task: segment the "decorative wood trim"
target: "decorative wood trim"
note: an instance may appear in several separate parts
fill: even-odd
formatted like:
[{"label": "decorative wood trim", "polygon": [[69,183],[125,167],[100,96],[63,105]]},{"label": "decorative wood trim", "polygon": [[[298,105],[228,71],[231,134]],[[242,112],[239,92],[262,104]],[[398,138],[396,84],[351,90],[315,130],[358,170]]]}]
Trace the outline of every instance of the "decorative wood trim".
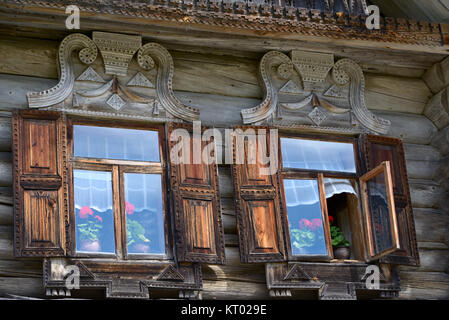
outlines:
[{"label": "decorative wood trim", "polygon": [[[288,33],[297,35],[326,37],[332,39],[365,40],[380,42],[388,42],[440,47],[444,44],[445,28],[436,23],[420,22],[410,20],[391,18],[381,18],[381,30],[367,30],[365,23],[365,0],[361,0],[356,11],[337,13],[328,5],[320,10],[315,9],[311,4],[309,8],[279,7],[277,2],[246,5],[244,1],[229,2],[225,0],[209,3],[205,0],[189,1],[180,1],[156,0],[149,2],[131,1],[121,2],[107,1],[104,7],[99,8],[97,4],[87,0],[73,0],[71,4],[78,6],[82,12],[101,13],[122,17],[145,18],[150,20],[174,22],[182,26],[197,25],[204,25],[212,27],[243,29],[264,32]],[[39,12],[44,8],[50,8],[60,10],[64,14],[66,4],[60,1],[38,0],[7,0],[8,5],[26,6],[28,10]],[[356,7],[353,0],[352,9]]]},{"label": "decorative wood trim", "polygon": [[396,296],[401,289],[399,283],[399,278],[395,272],[388,280],[381,270],[379,290],[366,288],[366,271],[369,264],[359,263],[315,263],[299,262],[297,263],[282,263],[278,264],[270,263],[266,264],[266,268],[267,286],[269,290],[290,290],[292,295],[295,291],[316,289],[319,293],[320,300],[356,300],[356,289],[367,290],[372,290],[376,292],[380,295],[387,295]]},{"label": "decorative wood trim", "polygon": [[202,281],[201,268],[199,264],[188,264],[176,265],[172,263],[155,263],[151,264],[141,263],[128,263],[113,261],[108,261],[81,259],[46,258],[44,261],[44,286],[50,295],[58,295],[61,289],[65,290],[66,286],[65,279],[66,276],[65,271],[68,266],[75,266],[79,268],[80,274],[80,289],[93,288],[105,288],[105,298],[112,298],[135,299],[147,299],[151,298],[151,292],[157,290],[182,292],[182,298],[196,298],[199,296],[185,295],[184,291],[192,291],[197,292],[202,290]]},{"label": "decorative wood trim", "polygon": [[[63,39],[58,49],[58,60],[60,71],[59,83],[52,88],[39,92],[31,92],[27,94],[30,108],[38,108],[49,107],[54,110],[63,111],[70,113],[102,117],[123,118],[157,121],[157,122],[174,121],[173,117],[187,121],[193,121],[199,119],[200,111],[196,108],[184,105],[174,96],[172,83],[174,71],[174,64],[170,53],[162,46],[156,43],[141,44],[141,37],[93,31],[93,40],[82,34],[72,34]],[[128,65],[133,57],[137,51],[137,63],[142,70],[149,71],[157,67],[156,86],[156,97],[143,96],[132,91],[132,87],[152,87],[151,81],[146,78],[140,71],[125,85],[120,82],[120,77],[126,77],[128,72]],[[104,81],[92,67],[87,68],[75,81],[74,69],[74,63],[72,59],[72,53],[79,49],[79,59],[85,64],[91,64],[96,60],[99,47],[103,58],[105,74],[114,76],[109,81]],[[81,102],[89,99],[99,105],[109,106],[105,110],[113,107],[114,111],[100,111],[96,108],[92,110]],[[87,80],[90,89],[76,90],[75,82]],[[120,112],[126,107],[138,108],[137,115]],[[170,115],[160,114],[161,108]]]},{"label": "decorative wood trim", "polygon": [[[289,109],[292,113],[312,104],[312,112],[308,113],[308,118],[312,121],[311,125],[299,124],[292,119],[292,126],[301,126],[318,131],[341,130],[354,132],[359,131],[369,131],[386,135],[391,125],[390,121],[379,118],[369,111],[365,102],[365,81],[362,68],[351,59],[341,59],[334,64],[333,55],[327,54],[304,52],[295,50],[291,52],[292,60],[281,52],[273,51],[269,52],[260,60],[259,72],[263,83],[264,99],[258,106],[242,110],[241,114],[244,124],[255,124],[268,123],[280,126],[285,126],[289,119],[283,119],[282,108]],[[347,102],[347,108],[338,107],[327,101],[326,93],[331,89],[325,89],[323,97],[318,97],[315,92],[324,90],[320,86],[324,83],[330,68],[332,72],[333,87],[339,87],[348,86],[349,96]],[[279,103],[279,95],[293,77],[299,77],[303,85],[303,100],[296,103]],[[336,128],[320,125],[331,115],[336,115],[349,113],[348,122],[342,123]],[[286,84],[279,89],[275,82],[275,78],[289,80]],[[357,129],[357,123],[362,127]],[[304,119],[306,124],[308,119]]]}]

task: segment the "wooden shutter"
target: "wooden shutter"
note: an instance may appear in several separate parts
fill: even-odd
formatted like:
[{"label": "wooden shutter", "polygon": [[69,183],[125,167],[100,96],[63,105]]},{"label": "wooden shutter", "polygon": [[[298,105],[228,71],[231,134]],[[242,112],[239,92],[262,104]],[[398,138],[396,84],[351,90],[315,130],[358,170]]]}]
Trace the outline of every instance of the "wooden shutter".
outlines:
[{"label": "wooden shutter", "polygon": [[[212,264],[225,264],[224,241],[218,186],[218,169],[216,163],[206,164],[193,162],[194,154],[197,150],[193,147],[194,143],[191,125],[171,125],[169,129],[170,175],[172,195],[174,207],[176,247],[178,261],[193,262],[202,262]],[[190,149],[190,163],[175,164],[171,152],[181,140],[170,141],[174,130],[183,130],[189,138],[187,145]],[[199,145],[201,150],[211,142],[203,141]],[[182,149],[181,154],[186,150]]]},{"label": "wooden shutter", "polygon": [[384,161],[390,161],[396,215],[397,219],[399,236],[399,245],[400,249],[389,255],[381,259],[381,262],[395,264],[414,266],[419,266],[419,255],[417,246],[414,222],[408,181],[406,169],[406,164],[403,144],[400,139],[394,138],[371,135],[363,135],[361,138],[362,156],[366,171],[372,170]]},{"label": "wooden shutter", "polygon": [[66,246],[65,221],[67,189],[66,180],[66,126],[62,115],[58,112],[31,110],[16,111],[13,116],[14,189],[15,231],[14,249],[16,257],[27,256],[43,257],[64,255]]},{"label": "wooden shutter", "polygon": [[[257,143],[257,135],[264,146],[261,153],[270,154],[274,151],[277,156],[278,150],[271,150],[269,128],[261,127],[240,127],[235,130],[233,145],[233,177],[235,188],[237,216],[237,223],[239,236],[240,256],[242,262],[271,262],[282,261],[286,259],[285,252],[283,226],[280,211],[280,202],[278,169],[274,174],[269,175],[262,173],[261,169],[268,167],[257,161],[257,154],[262,144]],[[273,137],[277,146],[277,137]],[[260,129],[267,134],[262,135]]]},{"label": "wooden shutter", "polygon": [[365,231],[368,247],[368,261],[377,260],[382,257],[399,249],[399,239],[396,215],[391,172],[389,161],[384,161],[378,166],[361,177],[360,179],[362,202],[365,224]]}]

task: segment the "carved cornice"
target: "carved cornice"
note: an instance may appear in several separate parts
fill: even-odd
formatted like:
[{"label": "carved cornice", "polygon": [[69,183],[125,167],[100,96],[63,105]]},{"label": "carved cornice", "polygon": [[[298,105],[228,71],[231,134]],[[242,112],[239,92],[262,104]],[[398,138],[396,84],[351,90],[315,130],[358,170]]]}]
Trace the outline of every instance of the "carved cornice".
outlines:
[{"label": "carved cornice", "polygon": [[[244,124],[256,124],[267,123],[278,126],[284,126],[309,127],[319,131],[338,131],[359,132],[364,131],[385,134],[389,131],[390,122],[377,117],[368,110],[365,101],[365,81],[362,69],[358,64],[349,59],[341,59],[334,64],[334,58],[332,54],[316,53],[297,51],[291,51],[292,60],[282,52],[270,51],[261,59],[259,71],[263,83],[264,97],[262,103],[255,107],[242,110],[241,113]],[[328,73],[332,69],[331,77]]]},{"label": "carved cornice", "polygon": [[[381,30],[368,30],[365,25],[364,15],[360,7],[355,11],[346,9],[338,13],[328,4],[335,1],[326,0],[327,5],[322,10],[311,8],[279,7],[274,1],[270,4],[265,3],[257,4],[240,1],[233,2],[229,1],[184,0],[118,1],[103,1],[100,7],[97,1],[83,0],[72,0],[69,4],[78,6],[82,12],[130,17],[146,18],[152,20],[172,22],[187,26],[192,24],[270,32],[279,32],[303,35],[325,37],[336,39],[365,40],[432,46],[442,46],[447,35],[439,24],[392,18],[381,18]],[[8,4],[27,5],[27,10],[40,12],[39,8],[46,8],[59,9],[65,13],[66,1],[34,0],[6,0]],[[352,9],[356,1],[352,1]]]},{"label": "carved cornice", "polygon": [[[157,122],[162,119],[176,121],[173,117],[188,121],[193,121],[199,119],[199,109],[183,105],[174,95],[172,82],[174,71],[174,64],[170,53],[163,47],[156,43],[149,43],[141,46],[141,37],[99,32],[93,32],[93,40],[83,34],[72,34],[63,39],[59,47],[58,60],[60,70],[59,83],[46,91],[28,93],[29,108],[47,108],[67,111],[71,113],[95,115],[113,117],[121,117],[149,119],[155,118]],[[74,62],[71,57],[73,53],[80,49],[78,56],[81,62],[85,64],[92,64],[96,59],[99,48],[102,55],[104,64],[104,76],[113,75],[106,82],[93,67],[88,67],[75,79]],[[137,64],[142,70],[126,80],[129,75],[128,65],[137,51]],[[152,72],[156,74],[156,89],[154,93],[154,84],[147,78]],[[161,114],[161,109],[168,113],[167,117]],[[131,108],[128,113],[122,111],[127,108]],[[75,82],[84,83],[78,86]],[[147,71],[147,76],[141,73]]]}]

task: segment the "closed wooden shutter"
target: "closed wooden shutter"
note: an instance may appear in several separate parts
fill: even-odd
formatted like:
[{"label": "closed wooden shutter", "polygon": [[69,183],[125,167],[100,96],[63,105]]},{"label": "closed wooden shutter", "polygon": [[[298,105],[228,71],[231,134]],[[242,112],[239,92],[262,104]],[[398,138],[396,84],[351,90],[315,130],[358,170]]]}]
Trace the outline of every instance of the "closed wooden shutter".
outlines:
[{"label": "closed wooden shutter", "polygon": [[[284,242],[283,225],[281,218],[281,212],[279,187],[277,147],[277,136],[273,138],[274,144],[270,144],[270,133],[269,128],[261,127],[241,127],[235,129],[233,148],[233,177],[235,188],[237,215],[237,223],[239,236],[240,256],[242,262],[271,262],[282,261],[286,260]],[[271,154],[276,154],[276,164],[261,162],[257,154],[267,157]],[[264,172],[271,165],[276,168],[276,172]]]},{"label": "closed wooden shutter", "polygon": [[413,215],[406,166],[403,144],[401,139],[371,135],[363,135],[361,138],[362,156],[366,171],[372,170],[383,162],[388,161],[390,162],[392,178],[395,207],[399,236],[399,247],[401,248],[381,259],[381,262],[395,264],[414,266],[419,266],[419,253],[418,253]]},{"label": "closed wooden shutter", "polygon": [[60,256],[65,254],[66,229],[64,223],[67,203],[66,166],[66,124],[61,114],[57,112],[30,110],[14,112],[13,119],[14,185],[15,235],[14,247],[16,256],[34,256],[38,257],[51,256]]},{"label": "closed wooden shutter", "polygon": [[[201,137],[193,137],[192,125],[170,125],[169,129],[170,175],[171,188],[174,208],[176,247],[178,261],[185,262],[202,262],[212,264],[225,264],[224,240],[218,186],[218,169],[216,163],[204,163],[201,158],[201,152],[210,142],[206,141],[201,141]],[[187,157],[185,161],[175,161],[174,153]],[[193,160],[198,154],[200,156],[198,164]]]}]

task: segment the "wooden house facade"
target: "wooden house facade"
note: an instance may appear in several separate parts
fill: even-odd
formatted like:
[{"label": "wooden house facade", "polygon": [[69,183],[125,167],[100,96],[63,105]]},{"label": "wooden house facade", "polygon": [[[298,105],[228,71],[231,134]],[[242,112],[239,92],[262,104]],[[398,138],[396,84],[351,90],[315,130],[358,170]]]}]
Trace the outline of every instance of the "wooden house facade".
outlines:
[{"label": "wooden house facade", "polygon": [[[0,298],[30,297],[34,298],[233,299],[449,299],[449,24],[449,2],[436,0],[425,6],[420,1],[312,0],[248,1],[220,0],[165,0],[100,1],[0,0]],[[372,5],[380,7],[379,28],[368,28],[367,21],[376,22]],[[343,242],[351,251],[344,257],[335,249]],[[66,285],[73,271],[79,286]],[[181,147],[185,163],[175,161]],[[250,158],[253,153],[259,157],[254,163]]]}]

